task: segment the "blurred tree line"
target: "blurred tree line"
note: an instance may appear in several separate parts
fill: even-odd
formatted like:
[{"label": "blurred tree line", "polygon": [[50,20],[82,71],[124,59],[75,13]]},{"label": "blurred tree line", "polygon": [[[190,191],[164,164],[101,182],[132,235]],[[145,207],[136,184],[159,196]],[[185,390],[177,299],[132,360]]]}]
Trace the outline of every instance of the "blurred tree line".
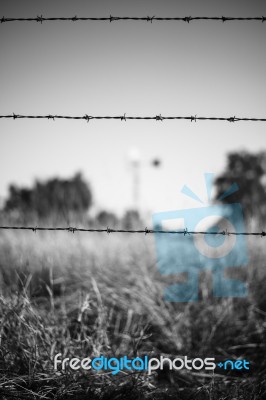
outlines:
[{"label": "blurred tree line", "polygon": [[32,188],[19,187],[15,185],[10,185],[8,197],[4,205],[4,212],[12,216],[16,216],[25,219],[30,220],[34,219],[41,220],[51,216],[57,216],[57,219],[63,219],[68,220],[71,214],[77,217],[82,216],[88,211],[92,204],[92,194],[89,187],[82,177],[81,173],[77,173],[72,179],[62,179],[56,178],[48,180],[45,182],[36,181]]},{"label": "blurred tree line", "polygon": [[89,211],[92,205],[92,193],[91,189],[83,177],[81,173],[77,173],[72,178],[68,179],[53,178],[44,182],[36,181],[31,188],[21,187],[14,185],[9,185],[9,192],[2,211],[3,220],[9,219],[12,222],[27,224],[44,222],[61,223],[69,225],[82,222],[83,223],[103,227],[115,227],[122,226],[127,229],[138,228],[143,225],[138,212],[134,210],[128,210],[120,220],[114,213],[104,210],[100,211],[93,219],[89,216]]},{"label": "blurred tree line", "polygon": [[[95,218],[91,219],[88,213],[92,205],[92,190],[79,172],[69,179],[64,179],[56,178],[41,182],[37,180],[31,188],[19,187],[15,185],[10,185],[8,197],[4,203],[2,214],[13,222],[28,223],[39,223],[40,221],[59,222],[70,225],[72,223],[83,222],[102,227],[113,227],[122,226],[126,229],[143,228],[144,224],[139,214],[136,210],[128,210],[120,220],[115,214],[104,210],[99,212]],[[217,177],[215,184],[217,189],[216,200],[234,183],[238,184],[239,190],[221,201],[225,203],[241,203],[246,219],[252,219],[256,222],[266,223],[266,152],[260,152],[256,154],[245,152],[234,152],[227,155],[227,163],[225,169],[221,175]]]}]

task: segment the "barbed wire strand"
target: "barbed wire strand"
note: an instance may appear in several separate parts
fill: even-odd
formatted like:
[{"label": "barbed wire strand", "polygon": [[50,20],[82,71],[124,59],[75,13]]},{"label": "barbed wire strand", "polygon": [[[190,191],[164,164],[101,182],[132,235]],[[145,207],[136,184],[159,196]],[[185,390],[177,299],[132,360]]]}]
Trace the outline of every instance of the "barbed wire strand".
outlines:
[{"label": "barbed wire strand", "polygon": [[118,21],[144,21],[148,22],[159,21],[181,21],[189,23],[192,21],[219,21],[223,22],[234,21],[258,21],[265,22],[266,18],[265,16],[257,17],[227,17],[223,16],[219,17],[207,17],[205,16],[201,17],[197,16],[173,17],[158,17],[154,16],[140,17],[119,17],[110,15],[109,17],[80,17],[76,16],[72,17],[45,17],[37,15],[36,17],[16,18],[5,17],[3,16],[0,20],[1,23],[10,22],[37,22],[42,23],[46,21],[70,21],[74,22],[81,21],[107,21],[111,22]]},{"label": "barbed wire strand", "polygon": [[84,120],[88,122],[91,120],[119,120],[123,121],[132,120],[154,120],[158,121],[171,120],[188,120],[192,122],[195,122],[199,120],[206,121],[206,120],[213,121],[221,121],[236,122],[240,121],[261,122],[266,122],[266,118],[240,117],[232,116],[234,117],[206,117],[194,115],[188,116],[162,116],[161,114],[154,116],[127,116],[124,114],[121,116],[96,116],[86,115],[80,116],[58,115],[23,115],[12,113],[14,114],[0,115],[0,119],[49,119],[53,120],[57,119],[78,120]]},{"label": "barbed wire strand", "polygon": [[255,236],[266,237],[266,231],[256,232],[231,232],[226,230],[220,231],[190,231],[186,228],[182,230],[172,230],[148,229],[147,227],[144,229],[115,229],[107,227],[105,228],[88,228],[66,227],[55,227],[21,226],[0,226],[0,230],[27,230],[32,231],[35,233],[38,231],[65,231],[73,233],[78,232],[86,232],[109,233],[120,233],[149,234],[177,234],[186,236],[193,235],[206,235],[241,236]]}]

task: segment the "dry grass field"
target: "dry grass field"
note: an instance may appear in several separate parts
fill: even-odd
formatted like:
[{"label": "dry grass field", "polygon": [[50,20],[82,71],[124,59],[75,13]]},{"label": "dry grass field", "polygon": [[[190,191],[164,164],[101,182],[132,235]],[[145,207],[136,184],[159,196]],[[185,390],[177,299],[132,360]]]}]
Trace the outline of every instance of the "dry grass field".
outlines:
[{"label": "dry grass field", "polygon": [[[195,303],[172,303],[163,301],[163,289],[169,282],[178,281],[178,277],[163,277],[157,269],[154,239],[152,235],[134,235],[51,232],[1,232],[0,238],[0,399],[84,399],[100,400],[115,399],[240,399],[244,400],[265,398],[266,392],[266,255],[264,238],[250,239],[249,244],[251,257],[249,266],[241,272],[249,287],[249,296],[242,299],[227,298],[215,299],[212,295],[210,273],[202,273],[200,280],[200,300]],[[167,356],[214,357],[218,360],[244,358],[251,362],[250,371],[200,372],[162,370],[149,376],[146,372],[132,373],[123,371],[116,375],[105,372],[100,373],[68,370],[64,372],[54,371],[53,358],[56,353],[62,353],[65,357],[112,356],[163,355]]]}]

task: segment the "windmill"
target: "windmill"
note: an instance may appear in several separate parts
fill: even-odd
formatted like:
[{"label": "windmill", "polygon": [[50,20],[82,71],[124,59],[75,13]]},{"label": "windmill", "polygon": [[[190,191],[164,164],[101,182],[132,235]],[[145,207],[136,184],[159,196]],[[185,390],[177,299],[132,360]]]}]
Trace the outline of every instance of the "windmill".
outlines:
[{"label": "windmill", "polygon": [[[147,165],[141,161],[140,151],[137,148],[133,147],[129,150],[128,157],[128,158],[130,165],[130,169],[132,177],[132,205],[134,210],[139,211],[140,203],[140,192],[141,172],[142,168],[146,167]],[[149,163],[153,168],[159,168],[161,165],[161,161],[160,159],[156,157],[156,158],[152,159]]]}]

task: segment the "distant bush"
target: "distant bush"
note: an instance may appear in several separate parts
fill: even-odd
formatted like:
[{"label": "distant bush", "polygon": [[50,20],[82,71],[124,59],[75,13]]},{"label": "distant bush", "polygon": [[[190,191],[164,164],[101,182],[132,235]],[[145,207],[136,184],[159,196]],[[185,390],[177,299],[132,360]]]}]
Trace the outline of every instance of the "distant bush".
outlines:
[{"label": "distant bush", "polygon": [[74,215],[78,216],[83,215],[88,211],[92,203],[92,194],[90,189],[84,180],[81,174],[77,173],[72,179],[66,179],[54,178],[44,182],[36,181],[32,188],[19,187],[15,185],[10,185],[8,197],[4,205],[4,212],[15,216],[18,218],[28,218],[32,217],[40,219],[44,219],[56,215],[65,219],[68,220],[70,215]]},{"label": "distant bush", "polygon": [[227,164],[224,171],[216,180],[215,184],[216,184],[217,191],[216,200],[234,183],[238,183],[239,190],[228,197],[221,200],[225,203],[229,202],[232,203],[241,203],[246,217],[248,218],[252,218],[261,222],[266,222],[266,205],[265,201],[266,195],[266,153],[264,152],[254,153],[244,152],[233,152],[228,154],[227,159]]},{"label": "distant bush", "polygon": [[118,222],[118,220],[117,216],[113,213],[106,211],[101,211],[97,214],[96,218],[96,222],[101,226],[107,227],[108,226],[112,228],[117,226]]},{"label": "distant bush", "polygon": [[143,223],[140,216],[139,212],[135,210],[129,210],[127,211],[126,211],[122,219],[122,225],[124,229],[138,229],[143,228]]}]

